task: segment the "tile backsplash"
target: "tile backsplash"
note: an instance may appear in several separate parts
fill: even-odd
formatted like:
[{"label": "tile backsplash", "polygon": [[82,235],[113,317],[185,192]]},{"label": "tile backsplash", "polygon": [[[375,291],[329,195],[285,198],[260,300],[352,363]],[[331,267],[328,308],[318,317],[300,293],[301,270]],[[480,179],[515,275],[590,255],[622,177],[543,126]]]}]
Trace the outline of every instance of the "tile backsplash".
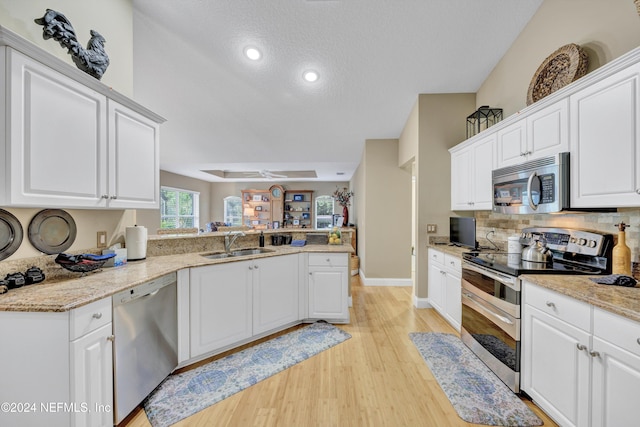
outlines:
[{"label": "tile backsplash", "polygon": [[489,211],[476,211],[475,216],[477,223],[477,238],[481,246],[492,246],[486,237],[494,228],[496,233],[487,237],[493,241],[502,249],[506,248],[507,238],[511,235],[519,233],[525,227],[558,227],[583,229],[613,234],[616,244],[618,230],[614,225],[620,222],[630,225],[626,232],[626,244],[630,248],[632,256],[632,262],[636,263],[640,262],[640,208],[619,208],[617,212],[607,213],[573,213],[551,214],[516,215],[495,214]]}]

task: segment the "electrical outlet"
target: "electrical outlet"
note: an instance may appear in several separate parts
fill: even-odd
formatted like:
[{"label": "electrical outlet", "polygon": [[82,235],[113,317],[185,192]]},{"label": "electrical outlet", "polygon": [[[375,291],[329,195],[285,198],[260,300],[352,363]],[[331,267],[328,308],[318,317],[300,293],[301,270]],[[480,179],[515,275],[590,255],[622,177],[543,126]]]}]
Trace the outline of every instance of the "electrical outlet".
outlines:
[{"label": "electrical outlet", "polygon": [[436,233],[437,231],[437,225],[435,224],[427,224],[427,233]]},{"label": "electrical outlet", "polygon": [[100,248],[106,248],[107,246],[107,232],[105,231],[98,231],[97,234],[97,247]]}]

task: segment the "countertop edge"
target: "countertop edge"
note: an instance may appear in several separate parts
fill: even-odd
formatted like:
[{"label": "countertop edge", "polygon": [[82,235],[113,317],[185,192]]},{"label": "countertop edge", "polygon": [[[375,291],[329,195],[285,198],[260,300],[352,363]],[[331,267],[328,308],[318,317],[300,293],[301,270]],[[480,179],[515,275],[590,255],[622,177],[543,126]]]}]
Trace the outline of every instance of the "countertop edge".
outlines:
[{"label": "countertop edge", "polygon": [[132,261],[121,267],[107,268],[85,276],[56,282],[46,282],[25,286],[0,295],[0,312],[65,312],[78,308],[159,277],[187,268],[206,266],[293,254],[306,253],[354,253],[354,249],[349,245],[307,245],[302,247],[280,246],[267,246],[273,252],[222,259],[208,259],[202,256],[202,252],[151,257],[141,261]]}]

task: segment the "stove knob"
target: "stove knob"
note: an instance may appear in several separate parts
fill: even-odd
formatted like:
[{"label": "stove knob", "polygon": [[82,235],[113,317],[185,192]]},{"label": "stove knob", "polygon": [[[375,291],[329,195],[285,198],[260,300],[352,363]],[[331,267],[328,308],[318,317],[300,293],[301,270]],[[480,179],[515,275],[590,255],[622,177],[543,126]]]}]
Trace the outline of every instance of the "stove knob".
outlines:
[{"label": "stove knob", "polygon": [[569,241],[571,243],[576,243],[577,239],[575,237],[571,237]]},{"label": "stove knob", "polygon": [[588,247],[593,248],[595,248],[597,244],[595,240],[590,240],[588,243]]},{"label": "stove knob", "polygon": [[583,238],[580,238],[577,244],[580,246],[584,246],[587,242],[587,240]]}]

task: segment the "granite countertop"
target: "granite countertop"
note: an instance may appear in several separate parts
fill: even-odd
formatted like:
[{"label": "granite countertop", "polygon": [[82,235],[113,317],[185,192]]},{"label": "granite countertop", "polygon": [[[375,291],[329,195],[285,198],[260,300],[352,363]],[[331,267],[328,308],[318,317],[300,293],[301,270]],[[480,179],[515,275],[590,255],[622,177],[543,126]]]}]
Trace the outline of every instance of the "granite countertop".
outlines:
[{"label": "granite countertop", "polygon": [[[572,275],[565,275],[529,274],[520,276],[521,279],[549,289],[635,321],[640,322],[640,285],[630,288],[626,287],[596,284],[588,278],[594,276]],[[460,257],[462,253],[469,252],[469,249],[443,244],[429,244],[428,247],[448,254]]]},{"label": "granite countertop", "polygon": [[640,287],[626,287],[597,284],[590,280],[590,276],[562,275],[521,275],[521,279],[579,300],[635,321],[640,322]]},{"label": "granite countertop", "polygon": [[354,253],[352,245],[307,245],[303,247],[279,246],[266,246],[273,252],[223,259],[207,259],[202,256],[202,252],[151,257],[141,261],[130,262],[121,267],[107,268],[97,272],[90,273],[85,276],[61,281],[48,281],[11,290],[7,293],[0,295],[0,311],[55,312],[64,312],[90,303],[164,275],[186,268],[210,265],[305,252],[336,253]]}]

